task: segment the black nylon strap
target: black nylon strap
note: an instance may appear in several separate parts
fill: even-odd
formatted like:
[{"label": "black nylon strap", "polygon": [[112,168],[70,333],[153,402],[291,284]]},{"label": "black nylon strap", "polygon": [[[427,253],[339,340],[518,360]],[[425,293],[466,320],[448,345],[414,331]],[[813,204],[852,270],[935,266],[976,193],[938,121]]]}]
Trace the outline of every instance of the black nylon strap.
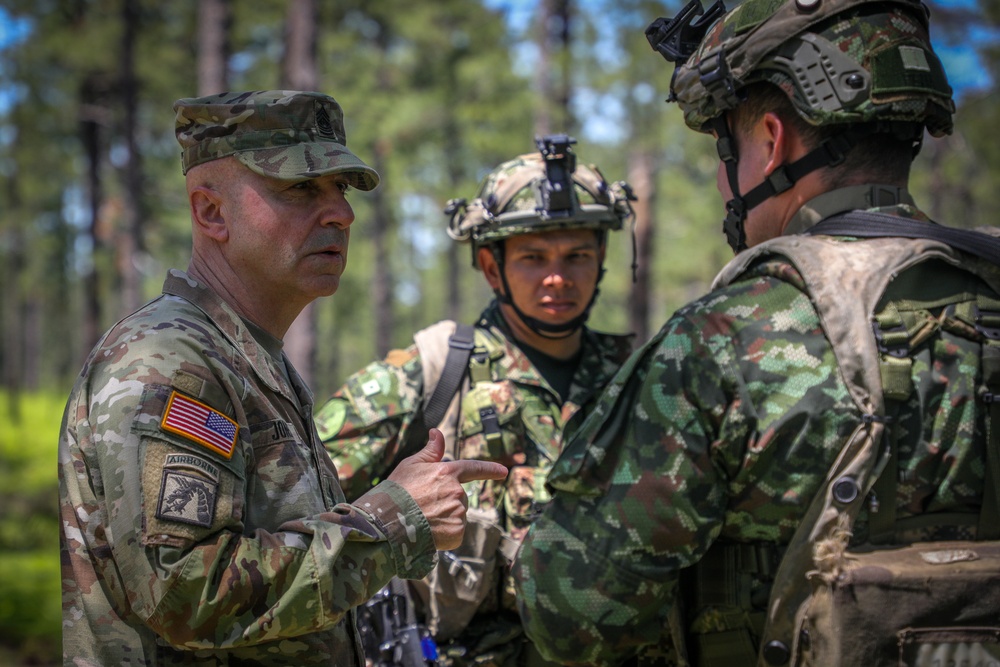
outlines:
[{"label": "black nylon strap", "polygon": [[431,394],[423,411],[423,420],[426,427],[436,427],[441,421],[452,399],[459,387],[466,373],[469,359],[474,348],[474,337],[475,329],[473,325],[459,324],[449,340],[449,349],[442,372],[437,384]]},{"label": "black nylon strap", "polygon": [[458,324],[454,333],[449,340],[449,349],[441,375],[424,406],[407,429],[407,434],[394,460],[397,464],[401,459],[413,454],[426,444],[428,428],[437,427],[443,418],[449,404],[461,384],[468,366],[468,362],[474,348],[474,337],[475,327],[471,325]]},{"label": "black nylon strap", "polygon": [[747,210],[752,209],[770,197],[780,194],[791,188],[796,182],[806,175],[818,169],[839,164],[844,160],[846,154],[865,133],[853,132],[848,131],[832,137],[793,163],[779,166],[764,181],[743,196]]},{"label": "black nylon strap", "polygon": [[935,240],[946,244],[956,249],[1000,265],[1000,238],[972,230],[953,228],[872,211],[857,210],[827,218],[804,232],[809,235],[849,236],[861,238],[894,237]]}]

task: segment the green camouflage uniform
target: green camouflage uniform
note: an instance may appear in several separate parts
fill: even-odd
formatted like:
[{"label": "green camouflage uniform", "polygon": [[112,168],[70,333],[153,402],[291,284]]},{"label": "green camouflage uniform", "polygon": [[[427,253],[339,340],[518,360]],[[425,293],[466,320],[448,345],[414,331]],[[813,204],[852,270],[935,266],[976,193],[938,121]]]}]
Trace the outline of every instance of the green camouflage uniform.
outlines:
[{"label": "green camouflage uniform", "polygon": [[318,439],[311,419],[313,398],[284,356],[277,360],[260,345],[237,314],[213,292],[175,269],[166,278],[163,295],[113,327],[91,354],[69,398],[60,441],[64,658],[66,665],[364,665],[352,611],[394,576],[421,578],[433,567],[435,553],[430,527],[409,494],[390,481],[346,505],[334,467]]},{"label": "green camouflage uniform", "polygon": [[[499,508],[503,530],[519,541],[535,513],[535,503],[545,499],[544,477],[561,450],[563,428],[613,376],[631,350],[632,336],[602,334],[584,328],[582,353],[566,401],[562,401],[512,339],[495,301],[483,312],[476,326],[475,345],[489,356],[490,382],[478,383],[472,393],[465,387],[457,424],[441,424],[449,436],[446,456],[497,461],[510,467],[510,473],[504,482],[486,482],[470,488],[470,507]],[[360,495],[398,460],[400,443],[404,441],[425,396],[423,363],[416,344],[406,349],[391,352],[384,361],[374,362],[351,377],[316,415],[320,436],[334,460],[348,497]],[[487,439],[479,414],[482,399],[494,406],[500,420],[501,439]],[[498,606],[513,611],[512,585],[508,581],[499,602],[494,594],[480,608],[476,621],[485,621]],[[457,643],[470,648],[479,641],[472,628],[458,638]],[[501,660],[491,660],[480,654],[476,664],[500,664]],[[491,624],[487,631],[510,635]],[[517,646],[510,641],[504,650]]]},{"label": "green camouflage uniform", "polygon": [[[624,366],[567,445],[548,478],[555,496],[526,537],[514,568],[520,609],[528,634],[549,658],[570,664],[615,665],[636,654],[659,653],[657,664],[670,664],[669,626],[677,626],[691,569],[717,541],[787,545],[843,445],[863,416],[852,400],[801,274],[783,257],[771,254],[755,262],[739,279],[682,308]],[[912,375],[916,389],[900,411],[898,518],[929,512],[977,512],[982,499],[984,472],[984,412],[974,401],[981,344],[961,337],[941,334],[914,359]],[[801,232],[823,218],[842,211],[869,207],[859,187],[829,192],[813,200],[788,224],[787,233]],[[878,211],[925,220],[906,195],[899,204]],[[956,539],[959,535],[913,535],[912,539]],[[865,539],[865,514],[861,514],[855,539]],[[702,617],[696,621],[710,627],[714,619]]]}]

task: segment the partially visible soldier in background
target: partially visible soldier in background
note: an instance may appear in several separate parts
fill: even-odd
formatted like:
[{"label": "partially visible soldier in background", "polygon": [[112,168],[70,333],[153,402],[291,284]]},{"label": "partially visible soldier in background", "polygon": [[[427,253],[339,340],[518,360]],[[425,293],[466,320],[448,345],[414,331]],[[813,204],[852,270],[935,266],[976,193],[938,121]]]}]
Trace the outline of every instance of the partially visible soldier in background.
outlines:
[{"label": "partially visible soldier in background", "polygon": [[632,356],[570,439],[548,477],[553,496],[527,534],[513,570],[526,631],[546,657],[571,665],[676,664],[723,666],[991,665],[1000,662],[1000,316],[1000,244],[994,235],[936,225],[918,208],[908,188],[911,164],[926,131],[937,137],[952,132],[953,94],[930,41],[928,9],[917,0],[746,0],[728,14],[720,1],[706,11],[694,0],[674,20],[659,19],[646,31],[651,45],[676,65],[670,91],[692,129],[715,135],[720,159],[717,182],[728,212],[724,227],[737,256],[716,279],[712,292],[677,311],[651,341]]},{"label": "partially visible soldier in background", "polygon": [[446,212],[451,215],[449,236],[472,245],[472,264],[481,270],[496,296],[472,327],[445,320],[414,334],[414,344],[360,370],[317,413],[320,435],[334,459],[348,497],[357,497],[390,472],[432,426],[443,430],[447,444],[446,458],[497,461],[511,468],[508,482],[468,485],[470,525],[462,548],[442,553],[438,567],[417,588],[418,615],[441,646],[440,663],[450,665],[498,665],[543,664],[530,646],[525,647],[506,567],[545,493],[544,478],[562,448],[562,430],[610,379],[630,352],[632,336],[597,333],[585,326],[602,277],[608,230],[618,230],[631,214],[630,191],[624,182],[608,183],[596,167],[577,164],[570,137],[558,134],[538,140],[539,153],[522,155],[497,167],[485,180],[473,202],[452,199]]},{"label": "partially visible soldier in background", "polygon": [[440,462],[444,443],[439,432],[381,484],[348,505],[313,423],[313,397],[282,351],[282,337],[305,304],[336,291],[345,265],[353,211],[344,195],[350,187],[371,191],[378,183],[378,174],[347,149],[341,106],[326,94],[292,91],[256,91],[177,100],[174,107],[193,230],[192,257],[188,271],[169,270],[161,295],[111,328],[90,354],[68,400],[59,444],[64,664],[77,666],[166,665],[364,665],[353,611],[394,577],[422,577],[432,569],[437,551],[461,544],[467,500],[462,482],[505,476],[503,465],[474,461]]}]

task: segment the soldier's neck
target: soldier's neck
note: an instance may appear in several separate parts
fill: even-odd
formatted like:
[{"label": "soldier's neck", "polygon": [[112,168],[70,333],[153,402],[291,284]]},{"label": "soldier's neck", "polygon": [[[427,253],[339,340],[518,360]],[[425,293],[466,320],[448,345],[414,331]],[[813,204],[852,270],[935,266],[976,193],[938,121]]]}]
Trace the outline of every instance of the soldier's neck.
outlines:
[{"label": "soldier's neck", "polygon": [[501,311],[508,328],[518,343],[526,345],[556,359],[567,360],[574,358],[580,350],[582,345],[582,329],[578,329],[568,336],[561,338],[553,338],[537,333],[525,324],[509,305],[501,303]]}]

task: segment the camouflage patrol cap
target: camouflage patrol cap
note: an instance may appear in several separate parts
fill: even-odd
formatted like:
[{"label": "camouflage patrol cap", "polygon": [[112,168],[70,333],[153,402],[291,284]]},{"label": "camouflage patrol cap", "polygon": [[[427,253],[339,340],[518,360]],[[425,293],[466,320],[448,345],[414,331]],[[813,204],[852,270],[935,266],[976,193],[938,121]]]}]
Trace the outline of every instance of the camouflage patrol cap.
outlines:
[{"label": "camouflage patrol cap", "polygon": [[609,184],[595,165],[573,165],[571,176],[572,187],[568,197],[568,206],[561,210],[550,210],[545,193],[548,176],[545,162],[541,153],[528,153],[501,164],[485,177],[474,200],[454,199],[449,201],[446,213],[451,215],[447,232],[451,238],[461,242],[472,242],[473,266],[478,266],[478,248],[516,235],[567,229],[619,230],[632,214],[630,199],[634,199],[628,184],[623,181]]},{"label": "camouflage patrol cap", "polygon": [[951,133],[955,108],[945,72],[931,45],[927,8],[918,0],[746,0],[707,28],[707,33],[685,63],[678,61],[671,87],[671,98],[680,104],[689,127],[706,132],[710,120],[741,103],[741,90],[753,82],[766,81],[775,84],[789,96],[797,112],[812,125],[881,122],[913,124],[915,134],[926,128],[934,137]]},{"label": "camouflage patrol cap", "polygon": [[378,185],[380,176],[347,148],[342,108],[333,98],[320,92],[274,91],[227,92],[204,97],[178,99],[173,106],[176,113],[175,132],[182,149],[182,170],[185,175],[192,166],[232,155],[257,174],[284,180],[300,180],[341,173],[349,177],[350,185],[361,190],[371,190]]}]

